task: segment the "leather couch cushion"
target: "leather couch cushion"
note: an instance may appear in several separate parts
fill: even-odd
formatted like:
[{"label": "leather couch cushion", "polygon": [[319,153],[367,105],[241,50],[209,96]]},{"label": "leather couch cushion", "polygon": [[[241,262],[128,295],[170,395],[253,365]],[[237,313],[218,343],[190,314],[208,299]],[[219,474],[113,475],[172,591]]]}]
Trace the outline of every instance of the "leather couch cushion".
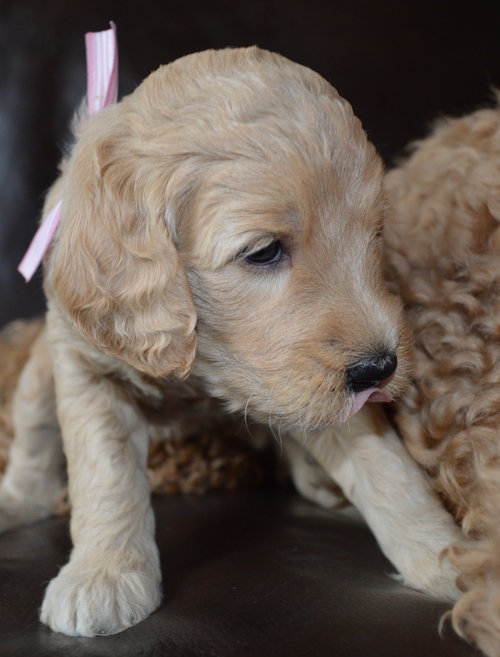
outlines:
[{"label": "leather couch cushion", "polygon": [[66,518],[53,519],[0,536],[0,653],[12,657],[220,657],[365,657],[369,656],[418,657],[463,657],[476,653],[446,627],[441,638],[438,632],[439,620],[450,604],[408,589],[388,576],[394,570],[378,548],[369,530],[357,521],[319,509],[288,490],[273,488],[265,490],[214,493],[203,496],[158,496],[154,499],[165,596],[161,608],[138,626],[112,637],[74,638],[55,633],[38,623],[37,614],[45,586],[67,559],[70,547]]}]

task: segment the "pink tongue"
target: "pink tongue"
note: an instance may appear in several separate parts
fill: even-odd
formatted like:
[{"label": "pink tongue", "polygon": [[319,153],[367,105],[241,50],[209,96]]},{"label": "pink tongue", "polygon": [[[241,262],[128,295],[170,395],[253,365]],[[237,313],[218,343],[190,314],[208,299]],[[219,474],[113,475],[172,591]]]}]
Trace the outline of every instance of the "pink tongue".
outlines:
[{"label": "pink tongue", "polygon": [[380,388],[373,387],[356,394],[354,399],[354,403],[349,415],[350,418],[357,413],[362,408],[366,402],[391,402],[392,400],[389,394]]}]

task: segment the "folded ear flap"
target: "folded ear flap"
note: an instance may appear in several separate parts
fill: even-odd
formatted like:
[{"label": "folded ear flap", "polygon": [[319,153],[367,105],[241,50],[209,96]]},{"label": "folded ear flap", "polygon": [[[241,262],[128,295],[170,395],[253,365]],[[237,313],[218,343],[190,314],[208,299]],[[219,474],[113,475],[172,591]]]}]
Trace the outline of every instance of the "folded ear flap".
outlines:
[{"label": "folded ear flap", "polygon": [[196,313],[183,266],[175,246],[172,231],[165,220],[168,202],[165,197],[167,180],[154,180],[154,167],[150,174],[143,168],[139,170],[141,158],[133,157],[123,146],[123,139],[117,135],[99,140],[83,139],[79,142],[65,172],[62,217],[55,242],[46,267],[46,286],[49,296],[56,297],[58,305],[85,337],[96,347],[108,355],[119,358],[141,371],[156,377],[170,376],[183,377],[188,374],[196,349]]}]

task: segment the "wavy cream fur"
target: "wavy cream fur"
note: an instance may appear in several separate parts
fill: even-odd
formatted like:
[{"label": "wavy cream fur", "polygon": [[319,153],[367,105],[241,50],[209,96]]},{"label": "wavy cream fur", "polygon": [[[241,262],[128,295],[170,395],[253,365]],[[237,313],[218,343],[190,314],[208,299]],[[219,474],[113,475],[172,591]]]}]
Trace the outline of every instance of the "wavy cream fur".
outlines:
[{"label": "wavy cream fur", "polygon": [[[395,438],[384,440],[385,421],[366,416],[361,430],[356,420],[340,433],[337,426],[348,419],[355,399],[345,375],[348,368],[387,349],[398,353],[399,369],[383,386],[393,396],[403,389],[410,366],[408,341],[399,303],[383,286],[379,232],[385,215],[381,163],[347,102],[320,76],[279,56],[252,48],[200,53],[182,59],[153,73],[131,96],[79,125],[76,143],[47,202],[47,210],[62,193],[64,214],[45,266],[45,285],[49,306],[46,338],[54,380],[17,418],[15,449],[21,457],[10,464],[0,495],[9,497],[0,514],[0,525],[4,530],[27,519],[26,508],[36,507],[36,518],[49,514],[57,479],[52,459],[29,457],[40,438],[25,419],[47,413],[51,446],[61,432],[68,468],[73,551],[69,562],[48,586],[41,612],[42,622],[65,634],[89,636],[118,632],[148,616],[160,603],[160,572],[145,468],[149,437],[172,433],[179,422],[194,415],[200,426],[220,422],[224,412],[261,424],[259,430],[283,439],[299,490],[326,505],[335,505],[338,495],[316,494],[320,487],[327,490],[335,479],[359,508],[407,583],[438,595],[457,596],[454,567],[440,559],[440,553],[462,537],[427,484],[424,476]],[[279,239],[284,255],[274,266],[257,267],[244,258]],[[18,393],[21,398],[37,360],[35,354]],[[398,541],[401,523],[408,528],[408,541]],[[401,493],[410,476],[413,498]],[[12,500],[18,499],[20,514],[12,516]],[[37,470],[36,504],[31,483]],[[52,420],[56,403],[58,426]],[[412,530],[420,537],[412,544]]]}]

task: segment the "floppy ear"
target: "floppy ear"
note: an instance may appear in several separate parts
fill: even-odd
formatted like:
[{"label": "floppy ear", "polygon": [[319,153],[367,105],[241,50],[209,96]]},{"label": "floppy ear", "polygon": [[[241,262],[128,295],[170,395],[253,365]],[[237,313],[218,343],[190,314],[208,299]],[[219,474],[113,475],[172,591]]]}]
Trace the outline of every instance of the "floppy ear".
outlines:
[{"label": "floppy ear", "polygon": [[175,247],[172,227],[167,226],[167,181],[165,170],[161,171],[162,180],[153,179],[157,173],[145,157],[134,156],[127,143],[129,138],[114,131],[114,136],[82,138],[77,145],[64,175],[63,214],[54,245],[46,266],[46,287],[50,297],[55,296],[60,307],[84,336],[96,347],[108,355],[119,358],[141,371],[155,377],[166,376],[184,377],[188,374],[196,349],[196,313],[182,263]]}]

